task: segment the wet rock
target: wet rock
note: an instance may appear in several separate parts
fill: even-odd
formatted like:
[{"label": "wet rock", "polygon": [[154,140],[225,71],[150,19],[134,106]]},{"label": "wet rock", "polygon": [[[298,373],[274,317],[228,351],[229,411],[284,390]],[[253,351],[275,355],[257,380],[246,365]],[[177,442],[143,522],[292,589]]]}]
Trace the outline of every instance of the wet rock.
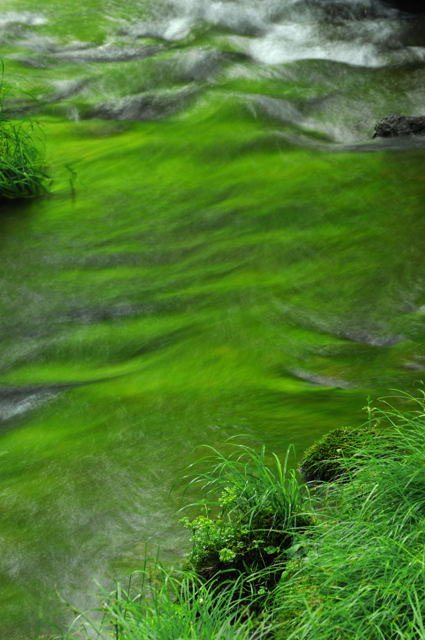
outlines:
[{"label": "wet rock", "polygon": [[373,137],[383,137],[387,138],[408,136],[417,135],[425,135],[425,116],[403,116],[392,114],[385,117],[376,124]]},{"label": "wet rock", "polygon": [[402,11],[417,14],[425,14],[425,4],[423,0],[387,0],[387,4]]}]

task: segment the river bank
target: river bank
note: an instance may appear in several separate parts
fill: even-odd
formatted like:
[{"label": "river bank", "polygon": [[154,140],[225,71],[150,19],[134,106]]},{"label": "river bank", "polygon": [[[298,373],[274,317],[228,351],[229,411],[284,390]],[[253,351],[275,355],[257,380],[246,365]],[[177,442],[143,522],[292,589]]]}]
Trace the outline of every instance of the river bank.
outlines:
[{"label": "river bank", "polygon": [[79,615],[63,639],[91,638],[94,630],[102,638],[118,640],[215,640],[275,638],[279,640],[373,640],[395,638],[418,640],[423,637],[423,616],[425,612],[424,558],[425,470],[424,464],[425,407],[424,396],[402,395],[382,399],[377,405],[367,407],[367,421],[353,432],[354,439],[348,445],[347,432],[332,432],[306,452],[302,465],[311,465],[313,457],[316,466],[333,464],[333,475],[326,481],[306,482],[287,467],[288,461],[234,443],[226,455],[214,450],[201,464],[209,469],[191,479],[203,485],[204,499],[194,507],[202,514],[185,524],[192,530],[192,547],[185,569],[177,571],[163,569],[156,565],[146,566],[134,575],[128,591],[121,585],[109,597],[103,594],[102,617],[93,623],[92,614]]}]

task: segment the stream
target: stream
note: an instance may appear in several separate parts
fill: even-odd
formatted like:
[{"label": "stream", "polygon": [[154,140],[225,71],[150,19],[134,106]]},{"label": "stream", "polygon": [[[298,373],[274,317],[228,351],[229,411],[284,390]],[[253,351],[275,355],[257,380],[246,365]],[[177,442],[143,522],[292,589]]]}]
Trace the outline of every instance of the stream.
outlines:
[{"label": "stream", "polygon": [[2,0],[0,39],[6,89],[5,116],[30,121],[45,155],[51,181],[48,196],[23,204],[1,204],[0,227],[0,545],[0,639],[33,640],[64,628],[73,615],[63,601],[82,609],[96,606],[100,583],[108,589],[160,548],[163,560],[179,561],[187,549],[187,533],[178,522],[178,510],[188,499],[180,491],[187,466],[203,455],[202,444],[222,448],[234,435],[255,447],[263,443],[281,456],[294,443],[296,456],[329,429],[363,422],[366,402],[397,388],[414,393],[425,374],[425,138],[372,139],[374,122],[388,114],[425,115],[425,19],[402,14],[376,0],[104,0],[43,0]]}]

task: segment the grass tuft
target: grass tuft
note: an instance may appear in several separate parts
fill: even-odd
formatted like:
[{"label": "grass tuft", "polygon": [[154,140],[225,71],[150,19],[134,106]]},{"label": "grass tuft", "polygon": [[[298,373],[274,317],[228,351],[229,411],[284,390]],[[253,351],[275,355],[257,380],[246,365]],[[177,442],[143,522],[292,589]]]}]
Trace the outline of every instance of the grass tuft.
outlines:
[{"label": "grass tuft", "polygon": [[231,582],[226,590],[218,590],[216,585],[204,583],[196,576],[188,572],[181,573],[169,572],[157,565],[152,568],[133,574],[129,587],[126,591],[119,584],[113,593],[105,595],[103,607],[98,612],[101,616],[100,621],[96,623],[93,618],[93,612],[88,616],[81,614],[76,618],[66,634],[61,636],[62,640],[90,639],[139,640],[260,640],[265,639],[269,631],[269,622],[266,617],[254,620],[240,600],[240,593],[244,590],[242,580]]},{"label": "grass tuft", "polygon": [[347,456],[347,466],[352,469],[345,478],[349,482],[328,483],[326,496],[322,491],[316,510],[316,524],[309,529],[309,534],[298,539],[301,551],[288,565],[276,597],[282,628],[277,637],[283,640],[416,640],[424,639],[425,597],[425,408],[423,400],[404,395],[403,400],[410,402],[410,408],[401,411],[387,402],[382,409],[373,409],[373,420],[379,424],[380,433],[357,450],[351,459]]},{"label": "grass tuft", "polygon": [[206,470],[191,480],[201,485],[206,498],[195,505],[205,513],[192,521],[184,518],[184,524],[192,531],[192,551],[189,559],[194,570],[204,579],[236,577],[240,574],[257,573],[259,580],[258,589],[264,590],[280,578],[285,552],[292,544],[294,532],[307,526],[304,503],[307,496],[306,486],[299,482],[294,471],[288,468],[289,451],[283,463],[273,454],[268,462],[264,446],[259,453],[247,446],[235,445],[231,454],[227,456],[211,448],[212,455],[199,461]]},{"label": "grass tuft", "polygon": [[25,199],[36,197],[46,192],[45,184],[47,177],[46,170],[43,164],[43,155],[40,149],[40,145],[36,144],[36,125],[32,122],[13,122],[4,118],[4,104],[6,96],[12,91],[11,87],[4,82],[4,67],[0,60],[0,200]]},{"label": "grass tuft", "polygon": [[0,199],[23,199],[35,197],[45,192],[46,171],[42,164],[42,157],[34,142],[34,125],[13,123],[0,120]]}]

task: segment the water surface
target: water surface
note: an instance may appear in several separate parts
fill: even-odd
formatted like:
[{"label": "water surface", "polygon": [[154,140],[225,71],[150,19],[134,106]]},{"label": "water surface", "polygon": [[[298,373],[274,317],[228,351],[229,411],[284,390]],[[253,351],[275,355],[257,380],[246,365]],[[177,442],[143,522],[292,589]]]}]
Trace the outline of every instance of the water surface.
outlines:
[{"label": "water surface", "polygon": [[0,415],[1,419],[0,518],[0,636],[13,640],[31,640],[70,616],[57,594],[82,608],[95,602],[95,578],[104,584],[140,565],[146,548],[160,544],[164,558],[181,557],[188,541],[175,516],[185,498],[172,490],[205,443],[219,447],[234,434],[282,453],[294,442],[298,453],[329,428],[362,421],[367,396],[375,397],[392,387],[413,390],[423,375],[425,294],[424,144],[421,139],[387,142],[371,140],[375,120],[391,112],[422,114],[425,73],[424,25],[377,2],[172,0],[157,3],[90,0],[82,6],[71,2],[6,0],[0,18],[0,32],[6,79],[11,86],[6,106],[8,117],[38,121],[52,179],[51,196],[24,206],[2,206],[0,222],[1,292]]}]

